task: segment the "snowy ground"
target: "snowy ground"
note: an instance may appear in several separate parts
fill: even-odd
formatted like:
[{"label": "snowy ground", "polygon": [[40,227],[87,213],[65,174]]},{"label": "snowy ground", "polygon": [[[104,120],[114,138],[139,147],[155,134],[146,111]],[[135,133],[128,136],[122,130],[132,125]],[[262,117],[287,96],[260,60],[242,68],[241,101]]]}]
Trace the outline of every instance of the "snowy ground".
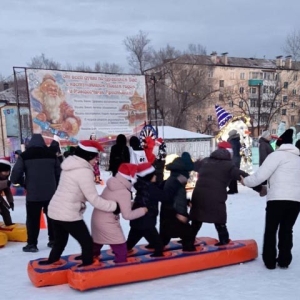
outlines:
[{"label": "snowy ground", "polygon": [[[264,220],[265,198],[258,197],[257,193],[248,188],[239,186],[239,194],[229,196],[227,203],[228,215],[228,226],[231,239],[255,239],[259,247],[259,257],[254,261],[248,263],[172,277],[151,281],[106,288],[84,292],[80,292],[70,289],[68,285],[64,285],[52,287],[35,288],[28,278],[26,268],[29,260],[48,256],[49,250],[47,246],[47,230],[41,230],[39,238],[39,253],[26,253],[22,252],[23,243],[17,243],[9,242],[4,248],[0,249],[0,286],[1,294],[0,299],[18,300],[35,298],[40,300],[57,299],[71,300],[82,299],[131,299],[189,299],[213,300],[222,299],[229,299],[257,300],[269,298],[273,300],[282,299],[298,300],[300,291],[299,279],[300,275],[300,222],[295,223],[294,236],[293,261],[289,269],[285,270],[278,269],[272,270],[267,270],[262,263],[261,254]],[[23,197],[17,197],[15,201],[15,210],[12,214],[14,222],[25,223],[25,209]],[[218,237],[213,225],[205,224],[201,230],[198,236]],[[80,253],[80,249],[76,241],[70,238],[69,242],[64,254]],[[89,206],[85,214],[85,220],[89,224],[92,208]],[[122,221],[123,229],[127,235],[129,228],[128,222]]]}]

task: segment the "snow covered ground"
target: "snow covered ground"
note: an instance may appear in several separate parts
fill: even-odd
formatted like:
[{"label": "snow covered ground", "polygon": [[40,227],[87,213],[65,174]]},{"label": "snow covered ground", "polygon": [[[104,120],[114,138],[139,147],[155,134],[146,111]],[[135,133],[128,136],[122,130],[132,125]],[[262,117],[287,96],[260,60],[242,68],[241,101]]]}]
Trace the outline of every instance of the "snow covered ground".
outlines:
[{"label": "snow covered ground", "polygon": [[[47,230],[41,230],[39,238],[39,253],[26,253],[22,252],[23,243],[9,242],[4,248],[0,249],[0,299],[18,300],[23,299],[34,299],[43,300],[58,299],[71,300],[82,299],[96,300],[125,299],[199,299],[203,300],[234,299],[252,300],[269,299],[275,300],[287,299],[294,300],[299,299],[300,289],[299,279],[300,275],[300,222],[295,223],[294,236],[293,261],[288,270],[277,269],[268,271],[264,266],[261,257],[262,240],[264,227],[264,220],[265,198],[261,198],[251,189],[239,185],[239,194],[229,196],[227,203],[228,217],[228,227],[231,239],[256,239],[259,249],[259,257],[254,261],[237,265],[150,281],[105,288],[84,292],[80,292],[70,289],[68,285],[64,285],[52,287],[37,288],[32,285],[27,275],[27,264],[29,260],[48,256],[49,250],[47,246]],[[24,197],[16,197],[15,202],[15,210],[12,214],[14,222],[24,223],[26,218]],[[205,224],[197,235],[201,236],[218,237],[213,225]],[[80,253],[79,244],[71,237],[64,254]],[[85,214],[85,220],[89,225],[92,209],[90,205]],[[128,222],[122,220],[123,230],[127,234],[129,230]]]}]

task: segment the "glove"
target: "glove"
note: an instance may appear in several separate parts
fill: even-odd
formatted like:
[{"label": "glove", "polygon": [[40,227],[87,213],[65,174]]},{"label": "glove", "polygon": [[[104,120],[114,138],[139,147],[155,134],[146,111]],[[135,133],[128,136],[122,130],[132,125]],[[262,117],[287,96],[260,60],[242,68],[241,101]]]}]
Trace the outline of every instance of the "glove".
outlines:
[{"label": "glove", "polygon": [[267,187],[266,186],[262,186],[262,188],[259,194],[260,194],[260,197],[263,197],[267,195]]},{"label": "glove", "polygon": [[13,212],[14,210],[14,202],[10,202],[9,205],[10,208]]},{"label": "glove", "polygon": [[116,209],[113,213],[113,214],[118,215],[119,215],[121,211],[120,212],[120,207],[118,203],[115,204],[117,204],[117,208]]}]

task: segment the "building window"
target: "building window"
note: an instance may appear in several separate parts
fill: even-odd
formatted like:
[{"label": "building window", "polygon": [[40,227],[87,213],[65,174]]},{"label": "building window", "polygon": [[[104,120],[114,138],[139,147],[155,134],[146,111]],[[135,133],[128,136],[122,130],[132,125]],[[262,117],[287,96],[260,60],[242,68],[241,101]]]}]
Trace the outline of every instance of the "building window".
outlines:
[{"label": "building window", "polygon": [[291,108],[295,108],[295,102],[292,102],[291,104]]},{"label": "building window", "polygon": [[295,116],[293,115],[291,115],[291,122],[294,122],[295,120]]},{"label": "building window", "polygon": [[257,100],[255,99],[250,99],[250,107],[256,107],[256,104]]},{"label": "building window", "polygon": [[240,79],[243,80],[245,79],[245,73],[240,73]]},{"label": "building window", "polygon": [[196,119],[197,121],[201,121],[201,115],[197,115]]},{"label": "building window", "polygon": [[213,73],[214,72],[210,71],[208,73],[208,78],[213,78]]},{"label": "building window", "polygon": [[282,99],[283,102],[287,102],[288,101],[288,97],[287,96],[283,96]]},{"label": "building window", "polygon": [[210,115],[208,115],[207,121],[212,121],[212,116]]},{"label": "building window", "polygon": [[263,79],[263,73],[257,72],[250,72],[250,79]]},{"label": "building window", "polygon": [[229,103],[229,107],[233,107],[234,104],[233,101],[230,101]]},{"label": "building window", "polygon": [[220,80],[219,85],[220,87],[224,87],[224,80]]},{"label": "building window", "polygon": [[284,84],[283,88],[287,89],[288,87],[288,82],[284,82]]},{"label": "building window", "polygon": [[286,109],[282,109],[282,113],[280,114],[285,115],[286,115]]},{"label": "building window", "polygon": [[257,94],[257,88],[255,87],[251,87],[250,89],[250,93],[253,94]]},{"label": "building window", "polygon": [[277,129],[272,129],[271,132],[271,134],[275,135],[277,133],[276,130]]},{"label": "building window", "polygon": [[219,101],[223,101],[224,99],[224,95],[220,93],[219,96]]},{"label": "building window", "polygon": [[274,74],[274,80],[277,81],[278,79],[278,74],[276,74],[278,73]]},{"label": "building window", "polygon": [[294,81],[297,81],[298,79],[298,77],[296,73],[293,78]]},{"label": "building window", "polygon": [[232,72],[230,74],[230,79],[235,79],[235,74],[236,73]]},{"label": "building window", "polygon": [[267,123],[268,119],[268,115],[264,114],[263,113],[260,117],[261,122],[263,123]]},{"label": "building window", "polygon": [[243,94],[244,92],[244,87],[240,87],[239,90],[240,94]]},{"label": "building window", "polygon": [[297,94],[297,90],[295,89],[293,89],[292,94],[295,95]]},{"label": "building window", "polygon": [[242,108],[243,108],[243,101],[240,101],[239,103],[239,107]]}]

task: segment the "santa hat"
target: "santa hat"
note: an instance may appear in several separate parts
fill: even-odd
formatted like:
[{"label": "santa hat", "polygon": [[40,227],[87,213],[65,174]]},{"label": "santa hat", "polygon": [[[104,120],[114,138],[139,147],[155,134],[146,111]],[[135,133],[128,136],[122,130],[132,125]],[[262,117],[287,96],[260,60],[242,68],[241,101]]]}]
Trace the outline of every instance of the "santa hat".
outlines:
[{"label": "santa hat", "polygon": [[221,141],[223,142],[218,143],[218,145],[217,145],[219,149],[225,149],[231,153],[233,153],[232,147],[230,143],[225,141]]},{"label": "santa hat", "polygon": [[161,138],[157,138],[155,141],[156,144],[160,146],[160,145],[164,143],[164,140]]},{"label": "santa hat", "polygon": [[136,180],[137,165],[129,163],[123,163],[119,166],[118,173],[119,174],[128,180],[132,181],[130,182],[135,182]]},{"label": "santa hat", "polygon": [[98,153],[100,151],[104,151],[104,150],[100,143],[94,140],[82,140],[84,141],[80,141],[80,144],[79,142],[78,147],[85,151],[89,152]]},{"label": "santa hat", "polygon": [[219,105],[215,105],[215,109],[217,116],[218,121],[218,125],[220,129],[225,126],[227,122],[231,119],[232,119],[232,115],[229,113],[224,109],[220,106]]},{"label": "santa hat", "polygon": [[139,164],[137,167],[137,171],[136,175],[140,176],[141,177],[145,177],[145,176],[155,172],[155,168],[150,164],[152,163],[147,162],[145,163]]},{"label": "santa hat", "polygon": [[11,165],[9,161],[5,158],[1,158],[0,161],[0,172],[5,171],[10,171],[11,169]]},{"label": "santa hat", "polygon": [[278,147],[282,145],[283,144],[292,144],[293,142],[293,129],[287,129],[278,139],[276,142],[276,146],[278,146]]}]

